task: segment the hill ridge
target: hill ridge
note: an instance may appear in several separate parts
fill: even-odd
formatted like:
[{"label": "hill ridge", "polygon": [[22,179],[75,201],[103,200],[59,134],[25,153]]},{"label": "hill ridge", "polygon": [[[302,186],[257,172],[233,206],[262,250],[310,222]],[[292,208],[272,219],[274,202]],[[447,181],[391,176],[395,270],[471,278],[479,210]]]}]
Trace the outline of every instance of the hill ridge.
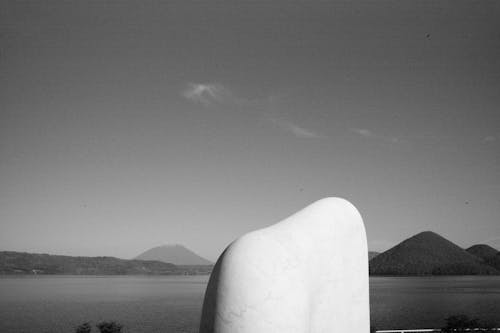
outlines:
[{"label": "hill ridge", "polygon": [[457,275],[500,274],[498,270],[484,263],[478,258],[447,239],[436,233],[431,231],[423,231],[403,241],[386,251],[373,258],[370,262],[370,274],[375,275]]},{"label": "hill ridge", "polygon": [[56,255],[44,253],[36,253],[9,251],[0,251],[0,274],[50,274],[73,275],[120,275],[143,274],[175,274],[179,270],[174,264],[156,261],[136,260],[129,260],[108,256],[91,257],[81,256]]},{"label": "hill ridge", "polygon": [[467,252],[480,258],[483,259],[483,260],[496,255],[500,252],[499,251],[492,247],[486,244],[476,244],[466,249]]},{"label": "hill ridge", "polygon": [[466,251],[478,257],[481,261],[490,266],[500,271],[500,251],[488,245],[484,244],[476,244],[466,249]]},{"label": "hill ridge", "polygon": [[99,256],[93,257],[79,256],[57,255],[42,253],[36,253],[9,251],[0,251],[0,275],[14,275],[37,274],[62,275],[203,275],[210,274],[213,265],[176,265],[159,261],[150,260],[124,259],[108,256]]}]

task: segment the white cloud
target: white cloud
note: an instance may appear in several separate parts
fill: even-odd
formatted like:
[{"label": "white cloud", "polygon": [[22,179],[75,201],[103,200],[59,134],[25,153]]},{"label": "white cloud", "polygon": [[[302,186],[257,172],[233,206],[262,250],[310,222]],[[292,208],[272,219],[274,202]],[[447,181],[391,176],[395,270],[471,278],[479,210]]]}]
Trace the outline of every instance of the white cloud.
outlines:
[{"label": "white cloud", "polygon": [[258,108],[263,103],[258,100],[247,100],[236,95],[229,89],[227,87],[220,84],[212,83],[191,83],[182,91],[182,95],[191,102],[203,104],[204,106],[219,105],[223,105],[233,107],[249,107]]},{"label": "white cloud", "polygon": [[319,138],[323,137],[319,134],[310,130],[306,129],[290,123],[289,125],[288,123],[288,129],[296,136],[302,138]]},{"label": "white cloud", "polygon": [[[260,100],[256,99],[252,100],[245,99],[235,95],[223,85],[211,83],[189,83],[182,92],[182,96],[188,100],[195,103],[199,103],[205,106],[222,105],[236,107],[250,107],[258,112],[263,109],[269,109],[275,101],[275,96],[271,96],[265,100]],[[303,127],[284,119],[273,118],[269,118],[261,112],[261,117],[263,116],[283,130],[292,134],[297,138],[314,139],[325,138],[326,136],[309,129]]]},{"label": "white cloud", "polygon": [[377,134],[372,131],[368,129],[360,128],[350,128],[350,131],[355,133],[364,138],[371,139],[388,142],[394,144],[400,143],[404,141],[397,137],[385,136]]},{"label": "white cloud", "polygon": [[222,85],[216,84],[210,84],[190,83],[187,87],[182,93],[183,96],[190,101],[200,103],[206,106],[214,103],[215,102],[222,102],[227,95],[230,95],[227,91]]},{"label": "white cloud", "polygon": [[280,119],[272,118],[270,120],[284,130],[291,133],[295,136],[299,138],[310,139],[314,139],[325,138],[325,136],[314,131],[297,125],[289,121]]},{"label": "white cloud", "polygon": [[374,137],[374,135],[371,131],[367,129],[357,128],[351,128],[350,130],[355,133],[363,137],[367,138]]}]

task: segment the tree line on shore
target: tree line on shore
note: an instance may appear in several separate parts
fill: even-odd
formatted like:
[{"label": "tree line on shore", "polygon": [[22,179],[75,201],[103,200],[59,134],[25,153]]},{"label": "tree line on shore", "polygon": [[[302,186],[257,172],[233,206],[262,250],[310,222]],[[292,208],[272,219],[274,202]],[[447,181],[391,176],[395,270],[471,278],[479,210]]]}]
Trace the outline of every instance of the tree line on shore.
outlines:
[{"label": "tree line on shore", "polygon": [[[104,321],[99,323],[96,326],[100,333],[121,333],[124,326],[114,321]],[[75,328],[75,333],[91,333],[92,331],[92,325],[88,322],[86,322],[81,324]]]},{"label": "tree line on shore", "polygon": [[[459,314],[450,316],[445,319],[445,326],[440,329],[442,333],[455,333],[477,331],[487,333],[499,332],[497,322],[481,320],[477,318],[471,318],[464,314]],[[377,328],[373,326],[370,327],[370,332],[373,333],[377,332]]]},{"label": "tree line on shore", "polygon": [[[460,332],[469,332],[473,330],[487,333],[494,332],[498,332],[497,327],[498,326],[496,322],[492,322],[482,321],[477,318],[471,318],[463,314],[449,316],[445,319],[446,325],[440,329],[442,333]],[[95,324],[100,333],[122,333],[123,325],[115,321],[105,321]],[[89,322],[85,322],[75,328],[75,333],[92,333],[92,326]],[[370,329],[370,333],[375,333],[377,330],[373,325]]]}]

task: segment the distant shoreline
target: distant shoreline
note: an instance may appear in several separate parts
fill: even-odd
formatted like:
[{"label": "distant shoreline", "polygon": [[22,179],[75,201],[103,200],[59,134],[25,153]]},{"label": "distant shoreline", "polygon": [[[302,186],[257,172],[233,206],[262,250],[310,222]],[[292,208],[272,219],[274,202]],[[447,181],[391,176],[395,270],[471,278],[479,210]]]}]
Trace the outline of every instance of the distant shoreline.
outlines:
[{"label": "distant shoreline", "polygon": [[130,260],[111,257],[79,257],[6,251],[0,251],[0,275],[97,275],[109,276],[132,275],[206,275],[211,273],[213,265],[176,265],[164,262],[151,260],[140,260],[134,259]]},{"label": "distant shoreline", "polygon": [[[104,278],[109,277],[183,277],[187,277],[204,276],[209,277],[211,273],[185,274],[171,273],[173,274],[56,274],[44,274],[14,273],[4,274],[0,273],[0,278],[13,277],[21,277],[19,278],[28,277],[76,277],[100,277]],[[484,275],[477,274],[475,275],[369,275],[370,278],[438,278],[465,277],[490,277],[494,279],[500,279],[500,275]]]}]

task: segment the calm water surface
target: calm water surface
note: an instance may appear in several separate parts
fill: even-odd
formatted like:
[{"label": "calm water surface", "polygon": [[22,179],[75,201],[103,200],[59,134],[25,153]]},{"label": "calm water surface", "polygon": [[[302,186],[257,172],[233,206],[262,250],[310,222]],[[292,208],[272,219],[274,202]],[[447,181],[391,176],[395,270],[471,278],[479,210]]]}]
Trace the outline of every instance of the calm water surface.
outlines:
[{"label": "calm water surface", "polygon": [[[127,333],[138,332],[197,332],[203,296],[208,277],[204,276],[150,277],[96,277],[41,276],[36,277],[0,277],[0,333],[73,332],[73,327],[88,320],[93,324],[103,320],[115,320],[123,324]],[[463,313],[486,320],[496,320],[500,322],[500,277],[466,277],[388,278],[376,277],[370,279],[371,324],[380,329],[439,327],[443,325],[443,319],[452,314]]]},{"label": "calm water surface", "polygon": [[500,323],[500,277],[473,277],[466,276],[460,277],[370,277],[370,308],[372,325],[379,329],[416,328],[439,328],[445,325],[444,319],[450,315],[459,314],[465,314],[471,317],[478,318],[486,322],[495,322]]}]

